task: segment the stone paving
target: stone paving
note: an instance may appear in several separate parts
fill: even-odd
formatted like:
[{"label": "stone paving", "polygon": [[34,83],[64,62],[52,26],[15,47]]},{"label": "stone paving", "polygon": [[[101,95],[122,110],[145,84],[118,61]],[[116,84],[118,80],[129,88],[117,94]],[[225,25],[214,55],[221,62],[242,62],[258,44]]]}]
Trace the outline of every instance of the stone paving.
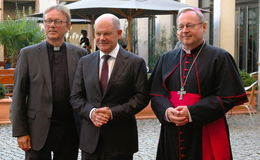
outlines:
[{"label": "stone paving", "polygon": [[[231,142],[233,153],[233,160],[260,160],[260,113],[255,115],[255,122],[252,122],[249,115],[235,115],[231,116],[228,120],[230,131]],[[160,125],[157,119],[150,119],[146,120],[138,120],[139,140],[139,152],[134,155],[134,160],[155,160],[160,127]],[[24,153],[17,146],[16,139],[11,136],[11,125],[10,124],[6,125],[0,125],[0,160],[24,160]]]}]

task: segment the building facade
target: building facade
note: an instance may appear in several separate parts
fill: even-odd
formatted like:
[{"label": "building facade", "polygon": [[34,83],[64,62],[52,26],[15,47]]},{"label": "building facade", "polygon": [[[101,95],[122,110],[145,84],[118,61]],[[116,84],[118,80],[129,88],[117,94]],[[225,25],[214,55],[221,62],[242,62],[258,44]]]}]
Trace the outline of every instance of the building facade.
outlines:
[{"label": "building facade", "polygon": [[[240,69],[244,69],[248,72],[253,72],[258,71],[259,53],[259,35],[259,0],[183,0],[176,0],[180,2],[211,11],[209,13],[205,13],[208,21],[208,29],[205,38],[207,42],[216,46],[223,48],[231,53],[234,57]],[[135,20],[134,23],[135,32],[133,32],[133,51],[143,57],[149,65],[154,65],[160,54],[167,50],[174,48],[177,41],[175,34],[176,34],[176,15],[164,15],[162,16],[152,16],[148,18],[140,18]],[[30,12],[37,13],[42,11],[50,5],[58,3],[70,3],[78,0],[0,0],[0,20],[5,20],[9,16],[14,18],[17,13],[13,11],[16,9],[30,15]],[[74,26],[73,29],[75,32],[79,33],[82,26]],[[0,61],[4,59],[3,48],[0,54]],[[121,25],[124,27],[126,22],[124,20]],[[90,27],[84,26],[85,29]]]},{"label": "building facade", "polygon": [[[248,72],[253,72],[258,71],[259,53],[259,0],[190,0],[180,0],[180,2],[188,4],[197,7],[205,9],[209,11],[209,13],[205,13],[208,23],[208,29],[205,36],[206,41],[211,44],[225,49],[233,55],[240,69],[246,70]],[[147,30],[149,30],[148,37],[144,42],[148,41],[148,46],[147,50],[148,54],[148,58],[152,59],[157,56],[153,56],[152,54],[157,52],[158,47],[153,48],[159,41],[153,41],[153,36],[163,40],[164,35],[169,36],[165,39],[172,39],[171,43],[166,49],[173,48],[177,40],[171,37],[172,35],[175,36],[174,27],[176,27],[176,18],[173,14],[172,16],[158,16],[149,18],[146,25],[148,25]],[[138,40],[140,48],[143,48],[143,43]],[[140,24],[145,22],[139,19]],[[145,37],[144,35],[139,37]],[[163,31],[166,29],[168,31]],[[164,50],[162,48],[162,53]],[[143,51],[146,49],[142,49]]]}]

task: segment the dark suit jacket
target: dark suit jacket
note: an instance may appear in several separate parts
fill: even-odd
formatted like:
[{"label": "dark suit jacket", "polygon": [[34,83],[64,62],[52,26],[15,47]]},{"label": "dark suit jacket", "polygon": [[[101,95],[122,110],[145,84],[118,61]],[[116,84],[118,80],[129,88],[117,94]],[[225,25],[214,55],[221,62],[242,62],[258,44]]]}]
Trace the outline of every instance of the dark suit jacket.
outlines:
[{"label": "dark suit jacket", "polygon": [[[45,41],[38,44],[26,47],[21,50],[19,54],[19,58],[16,66],[15,77],[15,83],[13,97],[13,101],[11,107],[11,117],[13,128],[13,136],[16,137],[27,135],[31,135],[32,149],[36,150],[40,150],[45,143],[48,133],[50,125],[50,120],[52,113],[52,86],[48,54],[47,50],[46,41]],[[68,71],[70,86],[72,85],[73,80],[78,61],[82,55],[86,52],[82,49],[73,45],[66,43],[67,55]]]},{"label": "dark suit jacket", "polygon": [[[71,93],[71,103],[74,109],[79,112],[83,119],[82,122],[80,138],[80,148],[84,151],[90,153],[94,152],[98,144],[100,137],[102,137],[102,147],[111,155],[127,154],[137,152],[138,150],[138,143],[137,126],[135,116],[135,114],[144,108],[148,103],[147,76],[145,63],[143,59],[121,48],[117,56],[113,70],[108,83],[107,89],[103,96],[100,89],[99,78],[99,67],[100,53],[97,51],[80,59],[75,76],[73,86]],[[98,108],[102,106],[109,106],[114,118],[100,128],[94,126],[89,117],[90,112],[93,107]]]}]

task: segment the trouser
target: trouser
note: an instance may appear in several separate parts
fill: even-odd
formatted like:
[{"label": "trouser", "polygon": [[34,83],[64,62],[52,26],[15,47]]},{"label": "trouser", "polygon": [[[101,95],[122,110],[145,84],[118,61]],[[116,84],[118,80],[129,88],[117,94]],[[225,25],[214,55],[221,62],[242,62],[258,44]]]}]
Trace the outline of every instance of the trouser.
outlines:
[{"label": "trouser", "polygon": [[133,160],[133,154],[127,155],[118,155],[114,156],[110,155],[106,155],[103,153],[102,152],[91,154],[85,153],[87,152],[82,151],[82,160]]},{"label": "trouser", "polygon": [[32,150],[25,152],[25,160],[73,160],[77,160],[78,154],[78,138],[75,126],[73,122],[66,123],[62,123],[52,122],[46,142],[44,146],[41,150],[37,151],[36,150]]},{"label": "trouser", "polygon": [[110,155],[109,152],[105,152],[105,150],[103,146],[104,146],[103,144],[102,137],[100,137],[98,144],[98,145],[95,152],[91,154],[88,153],[83,151],[81,152],[82,154],[82,160],[133,160],[133,153],[120,154],[120,153],[116,155]]}]

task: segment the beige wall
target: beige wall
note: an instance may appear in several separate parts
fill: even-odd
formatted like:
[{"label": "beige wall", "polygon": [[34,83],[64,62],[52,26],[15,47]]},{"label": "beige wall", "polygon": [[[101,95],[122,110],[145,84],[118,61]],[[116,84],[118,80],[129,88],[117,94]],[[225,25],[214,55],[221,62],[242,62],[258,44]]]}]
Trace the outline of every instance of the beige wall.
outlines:
[{"label": "beige wall", "polygon": [[156,23],[157,28],[156,30],[161,33],[156,33],[157,36],[158,34],[158,40],[162,38],[165,38],[166,40],[166,45],[167,51],[173,49],[172,45],[169,41],[173,33],[172,29],[173,25],[173,16],[171,15],[159,15],[161,16],[156,16],[157,18],[157,25]]},{"label": "beige wall", "polygon": [[220,45],[219,47],[223,48],[233,55],[234,57],[235,53],[235,0],[221,0],[221,7],[220,5],[221,10],[220,14],[221,18],[220,31]]},{"label": "beige wall", "polygon": [[196,7],[198,7],[198,0],[180,0],[181,3],[183,3]]},{"label": "beige wall", "polygon": [[160,15],[162,16],[157,16],[159,20],[160,26],[160,30],[162,30],[160,31],[165,30],[166,34],[167,38],[166,36],[167,40],[171,35],[172,29],[171,31],[173,24],[173,16],[171,15]]},{"label": "beige wall", "polygon": [[142,57],[143,57],[147,65],[148,63],[148,18],[139,18],[136,20],[138,21],[137,24],[138,31],[137,29],[138,39],[138,52],[135,54],[137,54]]},{"label": "beige wall", "polygon": [[58,3],[57,2],[56,0],[39,0],[39,11],[42,12],[47,8]]},{"label": "beige wall", "polygon": [[40,5],[39,7],[40,0],[35,0],[35,13],[39,13],[40,11]]}]

